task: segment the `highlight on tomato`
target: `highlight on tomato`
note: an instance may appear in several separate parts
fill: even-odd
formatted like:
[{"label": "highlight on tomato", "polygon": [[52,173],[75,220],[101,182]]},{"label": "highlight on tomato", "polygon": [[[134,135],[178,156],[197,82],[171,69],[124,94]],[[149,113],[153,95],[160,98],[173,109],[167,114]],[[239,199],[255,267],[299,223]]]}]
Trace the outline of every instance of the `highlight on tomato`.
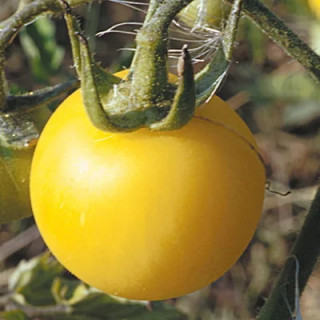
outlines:
[{"label": "highlight on tomato", "polygon": [[84,110],[80,89],[67,98],[53,114],[41,135],[34,155],[31,172],[31,198],[35,219],[46,244],[59,261],[71,272],[85,282],[107,293],[131,299],[158,300],[180,296],[199,289],[220,277],[235,263],[247,246],[253,235],[260,217],[264,195],[265,173],[253,136],[241,118],[223,101],[215,96],[206,104],[198,109],[193,119],[183,129],[167,132],[155,132],[145,128],[129,133],[109,133],[98,130],[91,124]]}]

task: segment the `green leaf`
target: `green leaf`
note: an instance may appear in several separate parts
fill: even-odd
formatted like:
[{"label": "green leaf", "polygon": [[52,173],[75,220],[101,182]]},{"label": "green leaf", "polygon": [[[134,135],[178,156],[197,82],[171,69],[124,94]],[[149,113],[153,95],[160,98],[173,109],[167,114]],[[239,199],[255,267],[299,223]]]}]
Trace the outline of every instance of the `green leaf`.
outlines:
[{"label": "green leaf", "polygon": [[29,119],[27,114],[9,113],[0,113],[0,146],[8,148],[17,149],[25,149],[35,144],[39,136],[39,133],[34,123]]},{"label": "green leaf", "polygon": [[52,286],[51,291],[57,303],[64,304],[72,305],[85,298],[88,294],[88,286],[81,282],[77,280],[72,280],[59,277],[54,279]]},{"label": "green leaf", "polygon": [[55,24],[47,17],[41,17],[32,24],[25,27],[20,33],[20,40],[23,48],[29,60],[32,72],[36,79],[43,82],[46,82],[49,76],[55,74],[61,64],[64,54],[64,49],[57,45],[55,38]]},{"label": "green leaf", "polygon": [[60,315],[55,315],[51,317],[51,316],[46,318],[46,320],[102,320],[101,318],[93,317],[85,315],[77,314],[62,314]]},{"label": "green leaf", "polygon": [[138,320],[180,320],[185,319],[185,316],[179,312],[173,307],[164,304],[156,310],[148,310],[144,302],[135,301],[113,297],[109,296],[91,288],[89,288],[87,297],[73,305],[74,312],[78,314],[84,314],[101,319],[119,320],[123,319]]},{"label": "green leaf", "polygon": [[18,310],[12,310],[14,311],[9,311],[0,313],[0,319],[5,320],[27,320],[29,319],[22,311]]},{"label": "green leaf", "polygon": [[[9,289],[14,292],[10,299],[17,309],[22,308],[32,318],[37,317],[49,320],[160,320],[182,320],[187,318],[184,315],[171,306],[163,302],[156,303],[155,310],[148,310],[146,301],[136,301],[110,296],[77,280],[66,278],[63,274],[63,268],[58,262],[51,258],[48,253],[27,262],[25,261],[21,262],[12,276],[9,281]],[[21,318],[21,320],[25,320],[28,318]],[[24,314],[20,312],[18,315]]]},{"label": "green leaf", "polygon": [[22,295],[27,303],[37,306],[41,306],[54,304],[55,300],[51,291],[52,284],[55,278],[63,272],[63,268],[57,261],[53,259],[47,254],[33,259],[29,261],[21,261],[9,281],[9,289],[20,295],[16,296],[17,297]]},{"label": "green leaf", "polygon": [[187,318],[188,317],[173,309],[172,310],[168,310],[158,311],[159,310],[153,311],[147,311],[142,314],[139,315],[134,317],[131,317],[130,320],[186,320]]},{"label": "green leaf", "polygon": [[120,319],[124,317],[131,318],[142,313],[146,310],[145,306],[141,303],[124,300],[124,303],[122,300],[115,298],[94,290],[89,290],[88,294],[85,298],[73,305],[74,310],[76,313],[85,314],[92,316],[100,317],[104,317],[112,319]]}]

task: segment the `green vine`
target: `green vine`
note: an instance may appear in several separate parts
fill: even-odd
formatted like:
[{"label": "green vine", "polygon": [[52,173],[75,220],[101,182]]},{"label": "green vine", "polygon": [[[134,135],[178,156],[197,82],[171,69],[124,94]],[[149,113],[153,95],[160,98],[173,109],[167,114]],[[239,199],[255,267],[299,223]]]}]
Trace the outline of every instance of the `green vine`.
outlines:
[{"label": "green vine", "polygon": [[[317,82],[320,82],[320,57],[304,42],[280,19],[269,9],[258,0],[244,0],[242,9],[245,15],[249,18],[271,39],[276,43],[291,57],[297,61],[310,72],[310,73]],[[233,3],[233,0],[226,0],[230,3]]]}]

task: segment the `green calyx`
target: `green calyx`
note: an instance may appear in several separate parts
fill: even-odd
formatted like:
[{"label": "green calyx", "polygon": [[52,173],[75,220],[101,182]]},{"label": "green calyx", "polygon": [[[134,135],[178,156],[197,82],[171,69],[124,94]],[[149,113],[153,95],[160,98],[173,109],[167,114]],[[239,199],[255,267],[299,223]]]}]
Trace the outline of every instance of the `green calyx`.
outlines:
[{"label": "green calyx", "polygon": [[72,47],[75,65],[80,80],[84,105],[91,121],[98,128],[105,131],[118,132],[132,131],[142,127],[147,127],[153,130],[176,130],[186,125],[193,116],[195,108],[207,100],[217,89],[229,66],[235,33],[240,14],[241,0],[236,0],[228,24],[227,22],[229,43],[223,41],[219,42],[217,54],[201,74],[194,76],[192,61],[187,45],[183,46],[178,62],[178,83],[169,83],[168,78],[167,56],[168,52],[168,29],[171,22],[181,9],[187,6],[192,0],[151,0],[145,21],[136,38],[136,52],[126,81],[120,79],[108,73],[95,63],[90,52],[89,46],[67,1],[59,0],[64,12]]}]

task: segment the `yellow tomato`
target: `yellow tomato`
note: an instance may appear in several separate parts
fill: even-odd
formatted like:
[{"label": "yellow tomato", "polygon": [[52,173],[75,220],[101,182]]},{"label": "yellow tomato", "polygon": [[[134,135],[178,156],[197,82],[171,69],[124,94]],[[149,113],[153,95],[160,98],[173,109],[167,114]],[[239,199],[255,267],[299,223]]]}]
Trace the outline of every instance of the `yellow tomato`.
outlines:
[{"label": "yellow tomato", "polygon": [[320,1],[318,0],[308,0],[308,2],[312,12],[319,18],[320,18]]},{"label": "yellow tomato", "polygon": [[203,26],[212,27],[217,27],[221,26],[222,22],[228,17],[230,11],[230,7],[227,3],[226,5],[223,0],[209,0],[205,1],[201,0],[194,0],[184,9],[179,13],[179,19],[189,27],[194,27],[199,25]]},{"label": "yellow tomato", "polygon": [[[34,146],[26,150],[13,150],[9,148],[0,147],[0,175],[1,179],[0,190],[0,224],[6,223],[17,219],[26,217],[31,215],[32,213],[30,202],[29,189],[29,179],[32,156],[34,151]],[[31,113],[30,117],[35,123],[38,129],[41,130],[51,114],[48,108],[43,107],[41,110],[37,110]]]},{"label": "yellow tomato", "polygon": [[248,128],[235,112],[223,101],[216,97],[199,109],[190,123],[181,129],[169,132],[154,132],[147,129],[141,129],[131,133],[109,133],[98,130],[90,123],[84,109],[80,91],[76,91],[64,101],[50,119],[41,136],[36,149],[31,169],[31,199],[36,221],[42,235],[50,250],[67,269],[85,282],[110,294],[133,299],[156,300],[177,297],[201,288],[223,275],[241,255],[252,237],[259,219],[263,201],[265,178],[264,167],[257,154],[254,139]]}]

